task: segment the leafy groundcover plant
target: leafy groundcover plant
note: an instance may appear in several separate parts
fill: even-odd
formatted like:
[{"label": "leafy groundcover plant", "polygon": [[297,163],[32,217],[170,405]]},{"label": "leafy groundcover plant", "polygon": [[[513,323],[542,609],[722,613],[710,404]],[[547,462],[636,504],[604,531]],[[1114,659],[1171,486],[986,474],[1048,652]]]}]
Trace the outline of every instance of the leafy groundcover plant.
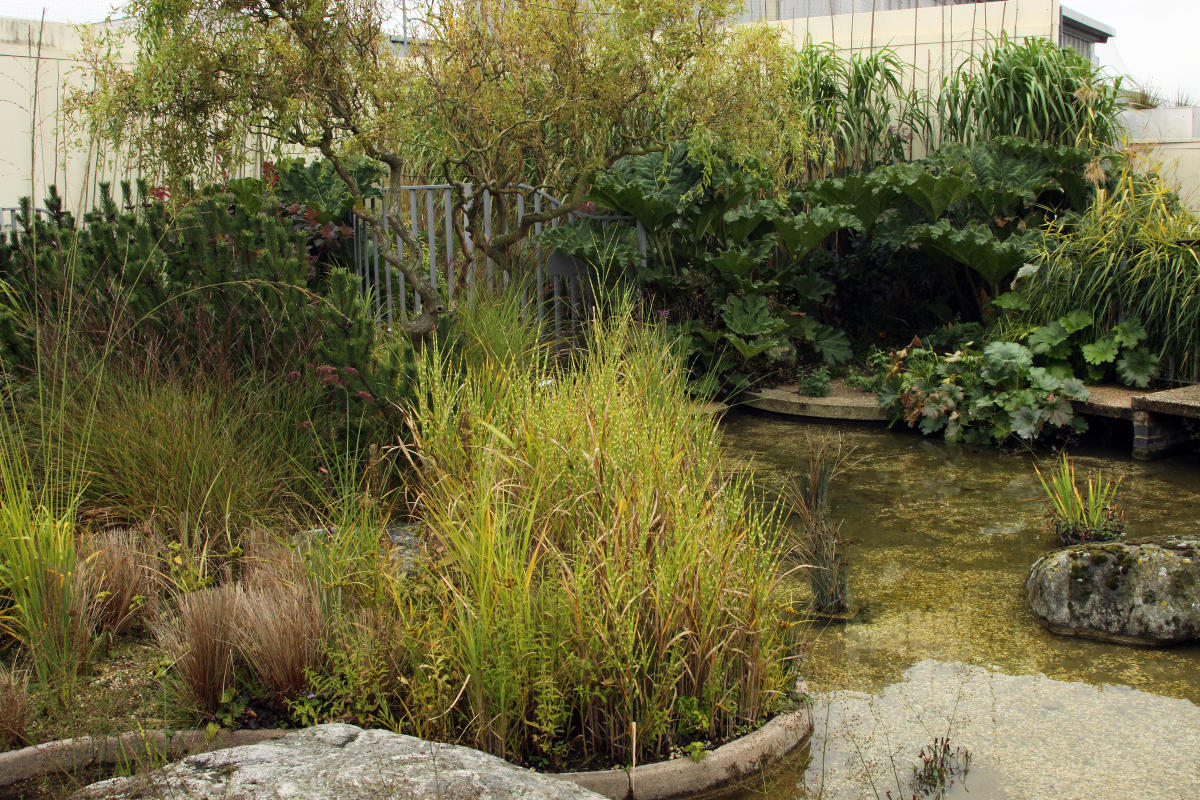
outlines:
[{"label": "leafy groundcover plant", "polygon": [[951,354],[940,354],[916,341],[910,347],[892,354],[880,394],[880,405],[887,410],[893,423],[902,420],[927,435],[942,431],[948,440],[975,443],[999,442],[1014,437],[1030,442],[1049,429],[1084,430],[1085,421],[1075,415],[1070,401],[1086,399],[1089,393],[1083,383],[1074,377],[1063,377],[1046,368],[1034,365],[1034,352],[1018,342],[990,342],[981,351],[969,343]]}]

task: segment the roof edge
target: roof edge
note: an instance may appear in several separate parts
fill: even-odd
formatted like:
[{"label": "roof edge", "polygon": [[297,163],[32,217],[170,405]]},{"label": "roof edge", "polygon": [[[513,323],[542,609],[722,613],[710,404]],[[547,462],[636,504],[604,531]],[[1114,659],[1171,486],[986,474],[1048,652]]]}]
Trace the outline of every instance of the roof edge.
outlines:
[{"label": "roof edge", "polygon": [[1110,38],[1116,35],[1116,29],[1110,26],[1074,10],[1065,5],[1061,7],[1062,22],[1100,43],[1105,43]]}]

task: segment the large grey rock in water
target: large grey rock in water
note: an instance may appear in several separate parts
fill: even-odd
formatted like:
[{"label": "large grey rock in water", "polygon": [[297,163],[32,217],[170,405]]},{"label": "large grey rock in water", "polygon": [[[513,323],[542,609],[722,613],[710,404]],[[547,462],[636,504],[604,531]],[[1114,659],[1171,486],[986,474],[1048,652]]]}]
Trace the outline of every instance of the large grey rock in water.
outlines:
[{"label": "large grey rock in water", "polygon": [[1079,545],[1052,553],[1035,563],[1025,583],[1030,611],[1042,624],[1054,632],[1128,644],[1167,645],[1200,640],[1200,560],[1195,542],[1160,545],[1112,543]]},{"label": "large grey rock in water", "polygon": [[88,786],[73,796],[77,800],[132,800],[136,798],[175,800],[377,800],[438,798],[442,800],[601,800],[600,796],[573,784],[517,767],[493,756],[464,747],[438,744],[381,730],[364,730],[351,725],[331,724],[298,731],[267,742],[196,755],[147,774],[104,781]]}]

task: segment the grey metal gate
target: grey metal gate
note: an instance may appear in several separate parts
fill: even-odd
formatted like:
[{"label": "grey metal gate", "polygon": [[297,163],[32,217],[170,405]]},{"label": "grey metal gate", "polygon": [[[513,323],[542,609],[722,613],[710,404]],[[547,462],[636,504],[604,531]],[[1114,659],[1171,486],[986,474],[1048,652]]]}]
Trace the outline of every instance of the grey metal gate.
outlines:
[{"label": "grey metal gate", "polygon": [[[456,242],[454,223],[454,186],[447,184],[414,184],[398,189],[402,215],[407,219],[411,236],[422,244],[418,257],[426,263],[429,279],[450,305],[481,281],[490,289],[508,285],[511,275],[487,256],[479,263],[469,236],[462,242]],[[587,265],[551,248],[535,247],[531,285],[537,317],[559,337],[585,317],[593,305]],[[354,219],[354,265],[365,291],[370,292],[379,319],[389,322],[406,319],[410,311],[420,313],[421,300],[406,289],[405,277],[380,257],[378,243],[372,229],[356,215]],[[483,235],[491,237],[497,217],[519,224],[526,214],[561,208],[561,202],[544,191],[521,185],[523,192],[498,198],[486,189],[469,201],[482,203]],[[549,226],[584,219],[607,224],[635,224],[637,245],[643,265],[646,253],[646,236],[643,227],[633,217],[573,212],[551,223],[537,223],[532,227],[535,238]],[[386,210],[382,200],[369,202],[371,211]],[[406,255],[406,245],[397,234],[395,245],[401,254]],[[510,204],[503,215],[496,206],[500,201]]]}]

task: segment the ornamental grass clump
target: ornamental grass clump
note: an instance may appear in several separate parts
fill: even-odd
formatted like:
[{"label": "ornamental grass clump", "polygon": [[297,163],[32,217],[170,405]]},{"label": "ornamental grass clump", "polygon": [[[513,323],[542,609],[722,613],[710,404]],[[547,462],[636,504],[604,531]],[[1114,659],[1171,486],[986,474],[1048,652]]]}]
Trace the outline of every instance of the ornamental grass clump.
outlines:
[{"label": "ornamental grass clump", "polygon": [[629,304],[618,303],[604,321],[594,321],[587,333],[587,348],[563,366],[535,345],[451,369],[439,348],[427,348],[420,367],[421,394],[412,411],[421,521],[428,529],[435,562],[396,586],[397,604],[413,637],[408,653],[417,674],[404,711],[423,724],[421,735],[448,737],[522,763],[552,768],[652,762],[694,742],[711,743],[744,733],[787,705],[792,631],[782,583],[779,520],[755,507],[749,484],[722,471],[719,430],[688,396],[686,370],[658,328],[637,324]]},{"label": "ornamental grass clump", "polygon": [[820,614],[843,614],[849,610],[847,543],[841,535],[841,523],[833,521],[829,512],[828,492],[831,479],[848,466],[850,455],[841,437],[825,434],[809,438],[801,471],[794,475],[784,484],[781,494],[781,506],[794,517],[799,535],[792,548],[805,560],[813,596],[813,610]]},{"label": "ornamental grass clump", "polygon": [[34,708],[29,689],[28,675],[0,664],[0,747],[16,747],[28,743],[27,734],[34,718]]},{"label": "ornamental grass clump", "polygon": [[76,549],[76,498],[69,475],[56,473],[35,486],[34,469],[23,448],[17,415],[6,402],[0,408],[0,633],[15,639],[22,647],[37,685],[51,690],[59,702],[68,703],[80,672],[86,665],[91,654],[95,607],[85,588],[84,571]]},{"label": "ornamental grass clump", "polygon": [[1088,476],[1084,489],[1080,489],[1076,476],[1075,466],[1064,452],[1061,463],[1046,475],[1035,466],[1035,470],[1048,500],[1052,525],[1062,544],[1068,545],[1094,541],[1114,541],[1123,538],[1125,526],[1124,512],[1115,504],[1119,480],[1106,479],[1101,471]]}]

